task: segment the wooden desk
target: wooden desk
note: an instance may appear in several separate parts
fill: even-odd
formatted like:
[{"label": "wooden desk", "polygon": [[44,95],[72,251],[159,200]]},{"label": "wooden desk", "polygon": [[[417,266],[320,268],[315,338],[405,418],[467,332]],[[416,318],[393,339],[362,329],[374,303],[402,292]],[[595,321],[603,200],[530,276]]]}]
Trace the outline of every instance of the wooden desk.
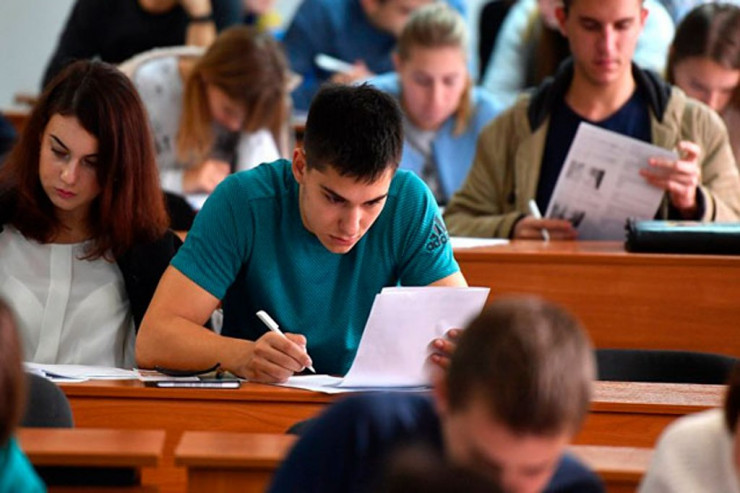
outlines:
[{"label": "wooden desk", "polygon": [[[44,428],[20,428],[17,433],[18,443],[34,466],[57,467],[131,468],[140,473],[145,468],[158,466],[163,451],[165,440],[165,432],[161,430],[131,430],[78,428],[66,429]],[[157,492],[156,486],[146,484],[132,487],[106,487],[105,491],[132,492]],[[50,491],[60,492],[69,491],[101,491],[101,487],[52,487]],[[140,479],[142,474],[137,474]]]},{"label": "wooden desk", "polygon": [[508,245],[480,248],[455,250],[455,256],[469,284],[473,286],[487,286],[491,288],[491,297],[515,293],[533,293],[562,304],[581,319],[597,347],[674,349],[717,352],[736,356],[740,355],[740,270],[740,257],[627,253],[619,242],[563,242],[515,241]]},{"label": "wooden desk", "polygon": [[[185,432],[175,452],[175,463],[187,469],[189,492],[226,493],[230,491],[263,492],[269,484],[273,474],[296,440],[294,436],[283,435],[217,432]],[[619,493],[634,492],[648,467],[653,449],[646,448],[574,445],[568,448],[571,452],[600,475],[606,483],[608,493]]]},{"label": "wooden desk", "polygon": [[607,493],[634,493],[643,477],[649,466],[653,451],[651,448],[596,446],[575,445],[569,447],[569,451],[596,472],[605,481]]},{"label": "wooden desk", "polygon": [[[63,384],[62,388],[70,399],[77,427],[114,427],[124,429],[159,428],[167,432],[162,460],[158,468],[144,471],[144,482],[159,484],[162,492],[181,491],[185,488],[185,472],[174,464],[174,450],[184,431],[215,431],[269,433],[282,433],[294,423],[315,415],[338,396],[256,384],[245,384],[238,390],[174,389],[147,388],[137,381],[93,381],[83,383]],[[583,429],[575,441],[580,444],[652,447],[658,435],[668,423],[681,415],[721,406],[725,387],[688,384],[668,384],[597,382],[592,407]]]},{"label": "wooden desk", "polygon": [[638,447],[653,447],[657,438],[665,427],[678,417],[723,405],[726,387],[721,385],[675,384],[640,383],[634,382],[596,382],[594,390],[594,394],[588,416],[580,433],[576,436],[575,443],[583,444]]},{"label": "wooden desk", "polygon": [[157,428],[167,431],[161,464],[155,469],[144,470],[144,482],[157,484],[163,493],[181,493],[185,488],[185,471],[174,466],[174,450],[184,430],[228,431],[282,433],[291,425],[315,415],[337,396],[257,384],[243,384],[240,389],[168,389],[150,388],[137,381],[92,381],[88,382],[61,385],[71,404],[76,427],[113,427],[123,429]]},{"label": "wooden desk", "polygon": [[227,493],[233,491],[240,491],[246,493],[261,493],[267,488],[274,472],[296,440],[296,436],[288,435],[217,432],[193,432],[189,431],[184,433],[175,451],[175,464],[186,467],[188,480],[188,492],[193,493],[206,491],[210,493]]}]

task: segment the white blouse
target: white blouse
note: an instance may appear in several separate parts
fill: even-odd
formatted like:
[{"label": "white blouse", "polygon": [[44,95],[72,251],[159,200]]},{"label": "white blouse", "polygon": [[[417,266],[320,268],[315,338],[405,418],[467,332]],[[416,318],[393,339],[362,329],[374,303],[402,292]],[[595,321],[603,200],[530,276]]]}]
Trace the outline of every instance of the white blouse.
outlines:
[{"label": "white blouse", "polygon": [[104,259],[82,260],[87,243],[67,244],[42,244],[26,238],[14,228],[6,225],[0,236],[0,295],[14,310],[21,337],[26,361],[50,364],[80,364],[132,368],[134,361],[135,331],[122,275],[117,265]]}]

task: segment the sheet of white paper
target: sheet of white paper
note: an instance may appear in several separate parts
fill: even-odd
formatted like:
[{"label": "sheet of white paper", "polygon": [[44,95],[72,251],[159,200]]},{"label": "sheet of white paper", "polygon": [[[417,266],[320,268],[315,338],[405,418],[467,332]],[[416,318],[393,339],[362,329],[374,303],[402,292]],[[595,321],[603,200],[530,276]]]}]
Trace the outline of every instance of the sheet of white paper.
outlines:
[{"label": "sheet of white paper", "polygon": [[450,237],[450,243],[453,249],[471,248],[476,247],[497,246],[510,244],[508,239],[488,238],[458,237]]},{"label": "sheet of white paper", "polygon": [[579,126],[554,189],[552,197],[545,215],[549,218],[561,218],[570,220],[578,230],[578,238],[582,240],[625,240],[625,223],[627,218],[648,219],[653,218],[660,204],[664,191],[647,183],[638,170],[648,167],[648,159],[656,157],[676,159],[676,153],[654,145],[582,122]]},{"label": "sheet of white paper", "polygon": [[286,383],[276,384],[279,386],[294,388],[331,394],[380,391],[385,392],[421,392],[429,390],[429,386],[411,387],[350,387],[340,386],[343,377],[338,377],[320,374],[318,375],[304,375],[294,376],[288,379]]},{"label": "sheet of white paper", "polygon": [[209,194],[203,193],[192,193],[190,194],[186,194],[185,197],[186,200],[192,208],[196,211],[198,211],[202,209],[205,202],[209,196]]},{"label": "sheet of white paper", "polygon": [[26,371],[47,377],[54,381],[66,382],[75,381],[82,381],[90,379],[107,379],[111,380],[134,379],[138,378],[135,371],[117,368],[81,365],[55,364],[42,364],[26,362],[24,364]]},{"label": "sheet of white paper", "polygon": [[450,328],[464,328],[468,321],[480,313],[488,296],[489,288],[409,287],[386,288],[376,297],[367,322],[352,366],[340,385],[344,387],[415,387],[427,385],[428,379],[424,364],[429,353],[428,346],[433,339],[444,335]]}]

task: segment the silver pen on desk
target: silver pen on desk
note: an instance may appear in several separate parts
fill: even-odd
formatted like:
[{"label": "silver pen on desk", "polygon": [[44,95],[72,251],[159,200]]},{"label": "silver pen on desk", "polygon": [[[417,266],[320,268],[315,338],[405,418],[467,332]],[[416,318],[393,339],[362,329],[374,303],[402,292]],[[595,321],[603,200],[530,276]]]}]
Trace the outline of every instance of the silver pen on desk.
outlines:
[{"label": "silver pen on desk", "polygon": [[[536,219],[542,219],[542,216],[538,207],[534,199],[530,199],[528,203],[529,210],[531,215]],[[544,241],[549,241],[550,239],[549,233],[546,228],[543,227],[540,231]]]},{"label": "silver pen on desk", "polygon": [[[280,330],[278,324],[263,310],[259,310],[256,314],[259,319],[267,326],[269,330],[276,333],[284,338],[286,338],[285,334]],[[310,365],[306,368],[314,373],[316,373],[315,369]]]}]

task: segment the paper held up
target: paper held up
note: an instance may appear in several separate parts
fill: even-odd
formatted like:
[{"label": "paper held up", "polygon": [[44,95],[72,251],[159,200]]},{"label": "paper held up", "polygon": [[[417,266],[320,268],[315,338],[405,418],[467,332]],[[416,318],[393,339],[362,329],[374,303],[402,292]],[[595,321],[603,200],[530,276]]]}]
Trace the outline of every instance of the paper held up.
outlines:
[{"label": "paper held up", "polygon": [[385,289],[376,297],[369,316],[352,366],[344,378],[315,376],[310,379],[295,376],[285,385],[295,387],[334,393],[343,391],[395,389],[401,388],[418,389],[429,384],[426,362],[430,353],[429,346],[433,339],[444,336],[447,331],[453,328],[464,328],[470,320],[480,313],[488,296],[489,288],[437,287],[395,287]]}]

